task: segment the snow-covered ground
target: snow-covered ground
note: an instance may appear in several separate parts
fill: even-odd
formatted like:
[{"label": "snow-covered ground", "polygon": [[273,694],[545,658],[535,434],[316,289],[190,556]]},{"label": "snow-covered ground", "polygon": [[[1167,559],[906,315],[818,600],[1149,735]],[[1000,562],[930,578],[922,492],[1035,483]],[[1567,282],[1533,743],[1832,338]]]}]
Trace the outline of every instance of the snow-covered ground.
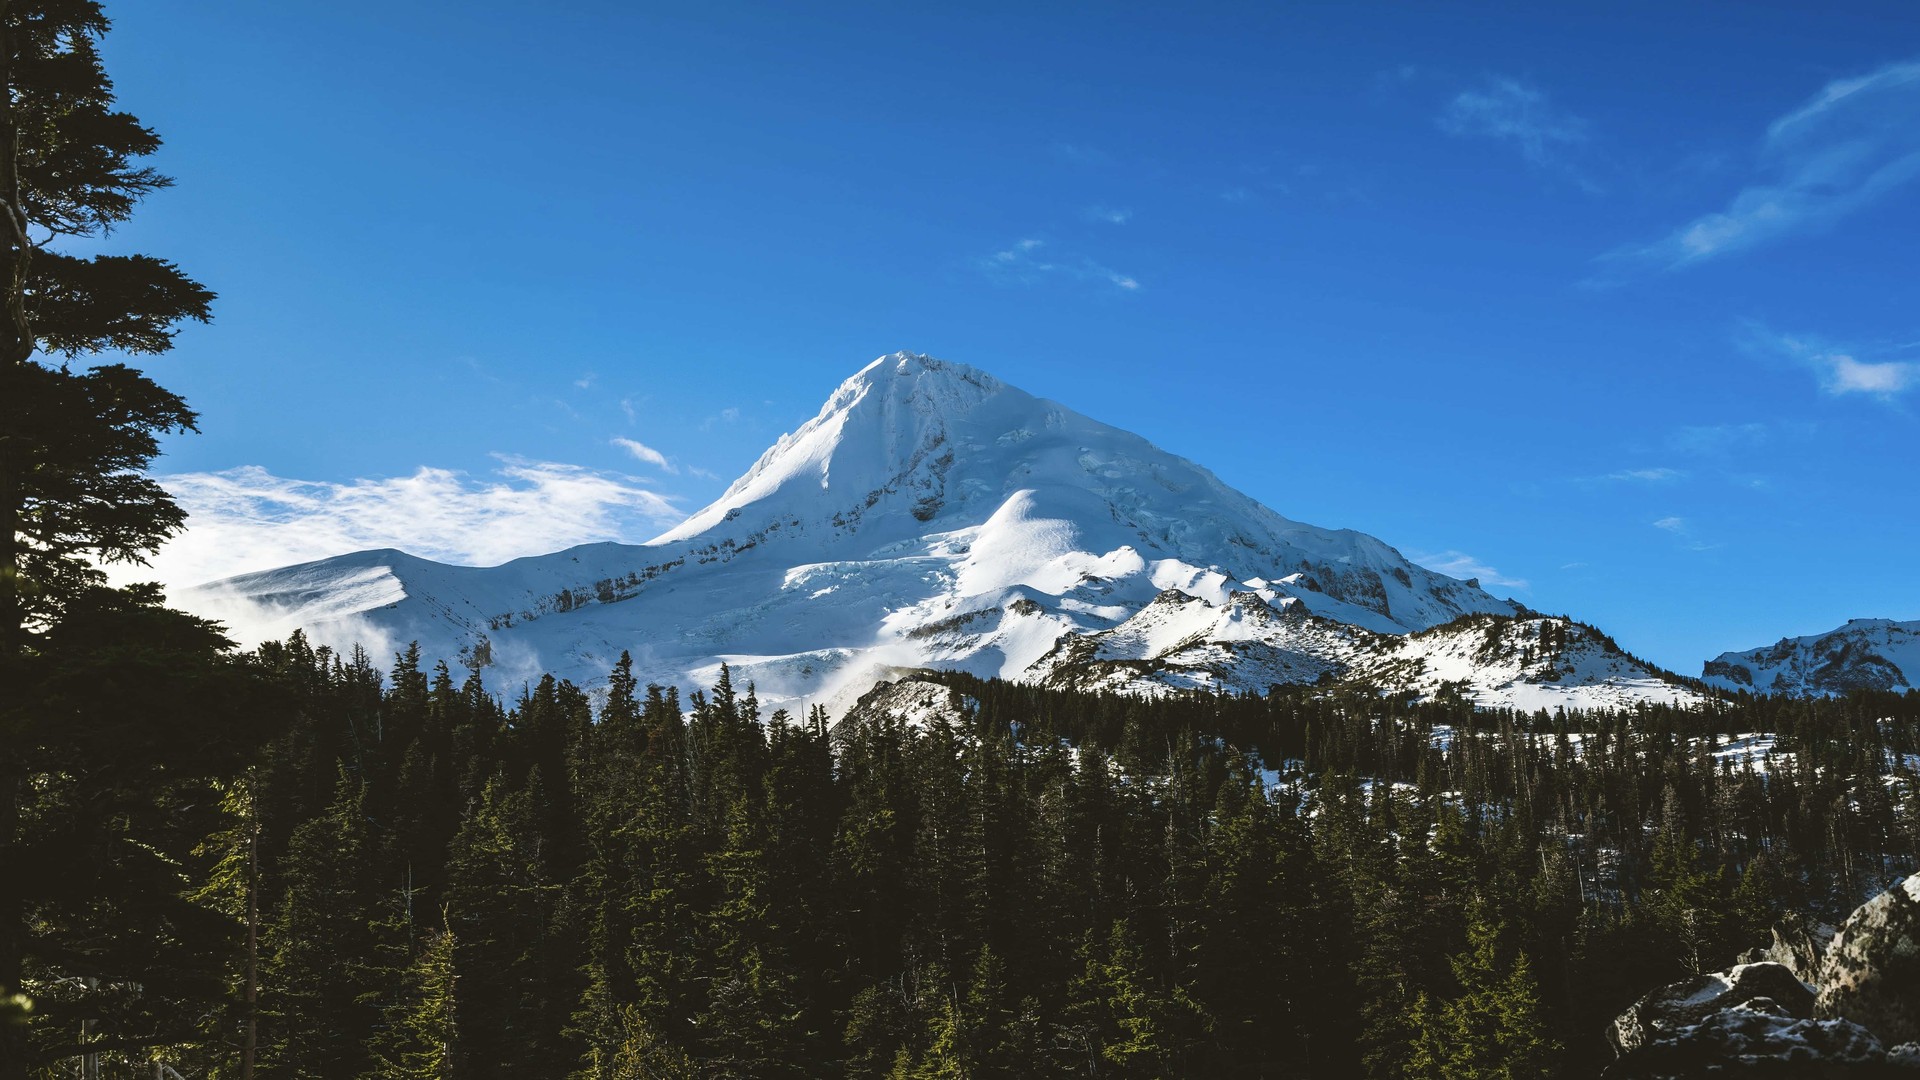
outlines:
[{"label": "snow-covered ground", "polygon": [[1786,762],[1790,756],[1776,752],[1777,735],[1769,733],[1749,733],[1732,736],[1723,744],[1718,744],[1712,754],[1717,764],[1729,765],[1737,771],[1749,764],[1758,772],[1767,773]]},{"label": "snow-covered ground", "polygon": [[1387,688],[1412,690],[1432,697],[1451,689],[1478,705],[1507,707],[1525,711],[1621,708],[1639,703],[1692,704],[1703,700],[1701,693],[1663,677],[1662,673],[1620,651],[1609,639],[1591,628],[1562,618],[1536,616],[1512,619],[1493,617],[1468,619],[1382,642],[1373,653],[1356,659],[1352,678],[1371,680]]}]

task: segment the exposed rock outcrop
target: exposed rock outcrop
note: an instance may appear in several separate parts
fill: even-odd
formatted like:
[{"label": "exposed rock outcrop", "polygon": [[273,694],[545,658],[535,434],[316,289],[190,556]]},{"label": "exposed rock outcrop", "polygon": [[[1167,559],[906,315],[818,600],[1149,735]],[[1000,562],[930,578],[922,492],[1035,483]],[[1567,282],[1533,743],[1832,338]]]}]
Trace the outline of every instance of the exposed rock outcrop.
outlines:
[{"label": "exposed rock outcrop", "polygon": [[1644,996],[1616,1019],[1607,1034],[1619,1057],[1603,1074],[1609,1080],[1662,1080],[1689,1077],[1920,1078],[1920,875],[1915,875],[1855,910],[1836,933],[1807,919],[1790,919],[1775,929],[1770,946],[1742,957],[1753,962],[1664,986]]},{"label": "exposed rock outcrop", "polygon": [[1664,1032],[1661,1037],[1621,1057],[1604,1072],[1605,1080],[1685,1080],[1696,1077],[1781,1078],[1843,1078],[1891,1077],[1909,1075],[1892,1063],[1880,1042],[1864,1028],[1844,1019],[1814,1020],[1793,1017],[1769,999],[1756,999],[1714,1012],[1699,1023]]},{"label": "exposed rock outcrop", "polygon": [[1737,966],[1722,973],[1708,973],[1662,987],[1644,996],[1615,1020],[1607,1035],[1617,1054],[1626,1054],[1682,1030],[1698,1026],[1720,1011],[1751,1003],[1764,1004],[1769,1013],[1795,1020],[1812,1018],[1815,994],[1786,967],[1770,961]]},{"label": "exposed rock outcrop", "polygon": [[1773,928],[1771,942],[1764,948],[1751,950],[1739,958],[1741,963],[1773,962],[1785,966],[1802,982],[1817,986],[1826,951],[1836,932],[1836,928],[1796,913],[1790,913]]},{"label": "exposed rock outcrop", "polygon": [[1829,945],[1818,978],[1819,992],[1814,1011],[1821,1017],[1845,1017],[1868,1027],[1890,1045],[1920,1041],[1920,875],[1915,875],[1860,907],[1844,923]]}]

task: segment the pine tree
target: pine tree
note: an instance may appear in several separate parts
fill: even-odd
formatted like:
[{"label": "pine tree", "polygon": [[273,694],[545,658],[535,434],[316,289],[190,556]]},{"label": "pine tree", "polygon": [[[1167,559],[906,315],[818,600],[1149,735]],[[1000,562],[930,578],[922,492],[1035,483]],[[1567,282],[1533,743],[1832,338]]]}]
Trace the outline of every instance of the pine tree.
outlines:
[{"label": "pine tree", "polygon": [[718,904],[709,917],[706,949],[714,964],[708,1007],[697,1022],[708,1072],[717,1077],[739,1078],[796,1075],[805,1004],[797,990],[797,979],[786,945],[787,928],[769,878],[764,821],[745,797],[736,801],[723,847],[708,857],[709,872],[719,888]]},{"label": "pine tree", "polygon": [[377,990],[372,896],[366,879],[374,845],[365,812],[365,785],[341,770],[334,802],[325,815],[303,823],[294,833],[279,872],[285,889],[267,932],[264,998],[268,1029],[262,1050],[262,1071],[272,1076],[354,1076],[367,1065],[366,1043],[378,1018],[369,1000]]},{"label": "pine tree", "polygon": [[[137,163],[160,145],[156,134],[113,106],[113,89],[97,49],[109,20],[91,0],[12,0],[0,12],[0,342],[0,687],[0,930],[0,997],[38,997],[29,1024],[0,1024],[0,1077],[10,1080],[71,1050],[53,1036],[82,1014],[96,1031],[89,1053],[134,1053],[146,1045],[174,1041],[225,992],[225,977],[195,959],[226,959],[228,929],[174,903],[193,883],[168,879],[192,864],[193,828],[218,826],[197,813],[179,813],[178,783],[235,767],[208,752],[220,743],[244,754],[249,734],[210,721],[232,719],[231,692],[187,678],[214,675],[222,639],[201,623],[162,611],[155,592],[107,592],[98,564],[139,559],[180,528],[180,510],[142,470],[157,451],[157,433],[193,427],[185,402],[121,362],[74,371],[71,360],[100,353],[157,354],[170,348],[179,321],[206,319],[212,295],[163,259],[111,254],[81,258],[60,249],[127,221],[139,200],[170,181]],[[77,1000],[57,989],[77,982],[97,988]],[[150,720],[150,731],[130,732],[129,716]],[[59,896],[74,882],[87,882],[82,896]]]},{"label": "pine tree", "polygon": [[454,1074],[456,974],[454,964],[456,942],[451,929],[441,928],[429,932],[416,957],[409,963],[396,993],[385,1010],[383,1030],[373,1042],[374,1065],[366,1075],[369,1080],[451,1080]]},{"label": "pine tree", "polygon": [[1111,1068],[1118,1077],[1153,1078],[1183,1074],[1188,1047],[1183,1036],[1199,1020],[1197,1004],[1183,990],[1165,988],[1147,966],[1147,959],[1125,921],[1116,920],[1102,942],[1089,938],[1084,951],[1086,967],[1070,992],[1068,1044],[1085,1047],[1092,1069]]},{"label": "pine tree", "polygon": [[571,1030],[585,1048],[580,1077],[609,1076],[634,1022],[645,1022],[633,1012],[637,980],[626,960],[634,931],[628,902],[636,890],[635,832],[646,809],[644,753],[647,739],[628,654],[623,652],[611,674],[605,703],[576,764],[585,830],[586,859],[575,892],[587,923],[585,976],[587,985],[573,1015]]},{"label": "pine tree", "polygon": [[[127,221],[138,201],[170,180],[137,162],[159,146],[158,136],[115,106],[97,46],[109,23],[91,0],[11,0],[0,13],[0,686],[0,892],[0,998],[38,998],[27,1025],[0,1025],[0,1078],[12,1080],[73,1050],[61,1047],[73,1010],[113,1015],[112,1039],[93,1038],[95,1054],[180,1040],[221,990],[183,957],[136,959],[163,930],[152,919],[191,920],[191,913],[140,911],[148,889],[170,898],[184,891],[157,880],[184,862],[198,836],[183,835],[193,819],[153,822],[168,782],[204,774],[207,731],[193,731],[180,701],[159,706],[164,734],[188,740],[148,762],[146,740],[116,741],[123,718],[109,708],[158,702],[159,687],[87,686],[85,674],[108,653],[154,645],[182,670],[163,682],[184,690],[184,673],[206,673],[224,643],[203,624],[161,612],[155,591],[106,593],[98,564],[139,560],[182,525],[182,513],[142,470],[157,452],[157,434],[193,426],[185,403],[124,363],[73,370],[69,361],[105,351],[150,355],[166,351],[181,320],[206,320],[213,295],[164,260],[142,255],[73,256],[59,248]],[[55,782],[75,756],[86,760],[80,784],[117,789],[72,801],[69,783]],[[58,990],[63,978],[119,989],[80,1005]],[[104,894],[55,900],[48,890],[70,881],[96,882]],[[87,964],[49,963],[49,956],[79,956],[57,942],[63,936],[90,942]],[[77,620],[112,629],[103,635],[67,633],[60,649],[59,626]],[[225,947],[202,939],[195,945],[225,956]],[[202,724],[227,711],[207,709]]]},{"label": "pine tree", "polygon": [[0,835],[0,904],[11,917],[0,919],[1,997],[18,987],[34,1002],[28,1024],[0,1031],[0,1077],[76,1054],[142,1056],[147,1046],[190,1042],[201,1018],[216,1009],[230,987],[225,965],[234,954],[241,924],[214,905],[193,899],[213,858],[194,855],[203,840],[225,824],[213,781],[236,773],[272,720],[263,723],[248,672],[221,654],[226,642],[210,624],[158,606],[154,591],[93,590],[67,599],[60,618],[36,634],[31,654],[13,665],[0,706],[0,781]]},{"label": "pine tree", "polygon": [[591,1050],[587,1075],[606,1080],[693,1080],[700,1075],[694,1062],[683,1049],[663,1038],[634,1006],[619,1009],[619,1037],[610,1047]]},{"label": "pine tree", "polygon": [[[622,827],[629,890],[622,899],[626,938],[620,945],[633,983],[620,987],[619,1002],[631,1001],[634,1014],[651,1045],[663,1043],[684,1051],[694,1043],[692,1019],[700,1009],[700,960],[696,932],[704,882],[690,806],[687,742],[684,719],[676,690],[650,686],[641,712],[646,736],[638,810],[630,822]],[[635,1023],[621,1020],[624,1030],[633,1031]]]},{"label": "pine tree", "polygon": [[237,965],[238,992],[231,995],[227,1008],[216,1014],[210,1041],[219,1047],[238,1042],[240,1076],[252,1077],[258,1052],[261,955],[263,921],[259,849],[262,831],[257,770],[251,769],[220,787],[222,809],[227,816],[226,826],[203,842],[195,853],[215,860],[193,899],[240,921],[245,926],[244,949]]},{"label": "pine tree", "polygon": [[194,417],[181,400],[130,368],[116,363],[79,372],[35,358],[37,353],[72,358],[105,351],[154,354],[169,350],[179,321],[207,318],[212,295],[165,260],[140,255],[79,258],[56,250],[70,240],[97,237],[130,218],[136,203],[171,180],[135,162],[157,150],[161,140],[129,114],[115,111],[113,89],[97,50],[109,24],[98,3],[87,0],[12,0],[0,26],[0,259],[0,479],[0,643],[10,659],[25,647],[24,635],[56,614],[78,591],[103,579],[91,561],[136,561],[180,527],[182,514],[156,482],[137,473],[156,453],[155,433],[191,427]]},{"label": "pine tree", "polygon": [[1005,980],[1005,965],[990,947],[982,946],[964,993],[948,980],[940,979],[939,1006],[930,1021],[926,1051],[905,1075],[908,1080],[990,1080],[1026,1075],[1038,1062],[1040,1039],[1034,1005],[1030,1001],[1014,1008]]},{"label": "pine tree", "polygon": [[911,912],[909,877],[918,802],[912,780],[906,727],[894,717],[862,719],[847,732],[839,761],[840,784],[847,804],[834,840],[833,863],[835,890],[841,896],[845,933],[855,974],[864,980],[875,983],[901,974],[909,967],[903,960],[904,939]]},{"label": "pine tree", "polygon": [[1697,846],[1688,838],[1685,825],[1677,810],[1678,794],[1669,789],[1663,824],[1654,841],[1644,906],[1648,943],[1661,952],[1674,978],[1711,969],[1709,959],[1718,955],[1727,932],[1724,875],[1707,868]]},{"label": "pine tree", "polygon": [[1410,1020],[1415,1035],[1405,1074],[1412,1080],[1543,1080],[1558,1074],[1559,1046],[1551,1039],[1540,1009],[1538,988],[1524,952],[1503,961],[1500,946],[1502,930],[1482,901],[1470,905],[1467,924],[1468,948],[1450,961],[1460,993],[1444,1002],[1424,992],[1415,1001]]},{"label": "pine tree", "polygon": [[564,958],[573,956],[568,940],[553,933],[565,883],[553,879],[541,845],[539,787],[511,792],[502,778],[495,778],[466,817],[449,856],[447,900],[458,989],[454,998],[455,1070],[462,1075],[540,1074],[558,1063],[578,1059],[563,1034],[578,992]]},{"label": "pine tree", "polygon": [[1281,1069],[1284,1061],[1310,1061],[1315,1000],[1335,994],[1337,982],[1319,961],[1301,927],[1326,924],[1325,913],[1318,909],[1311,854],[1296,820],[1268,801],[1257,780],[1242,774],[1221,785],[1213,829],[1207,838],[1207,877],[1202,928],[1191,952],[1196,994],[1214,1020],[1212,1040],[1218,1048],[1219,1071],[1225,1075],[1265,1075]]}]

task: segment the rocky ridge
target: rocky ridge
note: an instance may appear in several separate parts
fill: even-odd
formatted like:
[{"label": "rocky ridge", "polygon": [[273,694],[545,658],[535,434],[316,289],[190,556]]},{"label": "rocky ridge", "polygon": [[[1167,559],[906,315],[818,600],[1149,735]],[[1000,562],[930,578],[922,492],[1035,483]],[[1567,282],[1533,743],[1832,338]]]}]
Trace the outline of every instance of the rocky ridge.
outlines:
[{"label": "rocky ridge", "polygon": [[1782,639],[1774,645],[1738,652],[1726,652],[1705,664],[1702,678],[1713,686],[1729,690],[1801,696],[1836,695],[1858,690],[1906,691],[1920,684],[1920,621],[1900,622],[1884,619],[1855,619],[1825,634]]}]

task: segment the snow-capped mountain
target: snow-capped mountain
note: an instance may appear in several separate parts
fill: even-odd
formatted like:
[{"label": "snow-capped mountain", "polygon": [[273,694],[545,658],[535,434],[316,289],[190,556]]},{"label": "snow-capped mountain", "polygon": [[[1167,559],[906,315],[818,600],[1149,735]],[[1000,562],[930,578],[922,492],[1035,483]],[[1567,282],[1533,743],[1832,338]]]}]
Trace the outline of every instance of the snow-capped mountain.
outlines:
[{"label": "snow-capped mountain", "polygon": [[1855,619],[1826,634],[1783,639],[1776,644],[1742,652],[1727,652],[1706,663],[1703,677],[1709,684],[1733,690],[1792,695],[1833,695],[1861,689],[1905,691],[1920,684],[1920,621],[1898,622],[1882,619]]},{"label": "snow-capped mountain", "polygon": [[[496,687],[547,671],[594,686],[624,648],[644,678],[690,686],[709,684],[723,661],[771,703],[846,699],[890,672],[921,667],[962,669],[979,675],[1150,690],[1189,686],[1246,689],[1335,678],[1431,639],[1404,637],[1472,614],[1513,617],[1523,610],[1466,582],[1420,567],[1372,536],[1296,523],[1233,490],[1196,464],[971,368],[905,352],[877,359],[838,387],[815,418],[779,440],[716,501],[645,545],[594,544],[487,568],[446,566],[385,549],[229,579],[193,590],[179,602],[216,618],[237,608],[270,613],[274,634],[302,626],[316,639],[384,650],[418,639],[427,655],[484,667]],[[1419,669],[1454,671],[1434,656]]]}]

